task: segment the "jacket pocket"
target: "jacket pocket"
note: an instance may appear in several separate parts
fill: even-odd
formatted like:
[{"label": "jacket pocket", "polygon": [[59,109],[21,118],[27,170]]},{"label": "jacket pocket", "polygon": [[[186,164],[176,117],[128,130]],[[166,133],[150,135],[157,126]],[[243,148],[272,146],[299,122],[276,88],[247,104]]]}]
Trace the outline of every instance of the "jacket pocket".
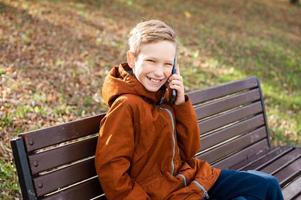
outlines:
[{"label": "jacket pocket", "polygon": [[186,175],[184,175],[180,173],[175,176],[180,177],[181,177],[183,182],[183,184],[186,188],[187,184],[187,180],[185,176]]},{"label": "jacket pocket", "polygon": [[144,190],[151,198],[152,199],[160,199],[160,198],[164,192],[165,188],[162,185],[162,180],[160,175],[156,176],[151,177],[153,178],[148,178],[147,180],[142,182],[141,185]]},{"label": "jacket pocket", "polygon": [[190,165],[186,162],[184,162],[180,169],[179,168],[178,174],[182,174],[185,178],[186,183],[185,187],[186,186],[190,184],[192,180],[194,180],[196,170],[190,167]]}]

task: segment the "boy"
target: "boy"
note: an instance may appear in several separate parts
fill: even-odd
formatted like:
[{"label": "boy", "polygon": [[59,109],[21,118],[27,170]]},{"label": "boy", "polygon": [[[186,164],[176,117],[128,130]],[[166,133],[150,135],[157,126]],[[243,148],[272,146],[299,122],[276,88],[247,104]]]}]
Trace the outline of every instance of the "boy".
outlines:
[{"label": "boy", "polygon": [[[222,170],[212,167],[208,162],[192,157],[198,152],[200,145],[199,135],[200,131],[195,113],[190,100],[184,93],[183,81],[177,66],[177,73],[172,75],[172,68],[174,64],[176,55],[176,43],[174,31],[162,21],[156,20],[150,20],[137,24],[130,34],[129,43],[129,50],[127,54],[127,63],[114,67],[105,79],[102,90],[103,99],[109,106],[109,110],[102,121],[97,146],[95,164],[99,179],[107,198],[112,200],[125,199],[166,199],[180,200],[184,199],[199,200],[204,198],[211,199],[282,199],[281,189],[275,178],[266,174],[258,175],[251,173],[228,170]],[[173,88],[177,93],[175,102],[171,103],[170,98],[170,93]]]}]

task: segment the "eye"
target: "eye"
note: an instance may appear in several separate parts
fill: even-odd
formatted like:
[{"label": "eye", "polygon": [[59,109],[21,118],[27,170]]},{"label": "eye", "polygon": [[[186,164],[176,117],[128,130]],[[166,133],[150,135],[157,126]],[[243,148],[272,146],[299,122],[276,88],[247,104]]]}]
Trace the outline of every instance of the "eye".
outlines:
[{"label": "eye", "polygon": [[174,66],[170,63],[165,63],[164,65],[168,67]]},{"label": "eye", "polygon": [[155,63],[155,60],[151,59],[147,59],[146,61],[151,63]]}]

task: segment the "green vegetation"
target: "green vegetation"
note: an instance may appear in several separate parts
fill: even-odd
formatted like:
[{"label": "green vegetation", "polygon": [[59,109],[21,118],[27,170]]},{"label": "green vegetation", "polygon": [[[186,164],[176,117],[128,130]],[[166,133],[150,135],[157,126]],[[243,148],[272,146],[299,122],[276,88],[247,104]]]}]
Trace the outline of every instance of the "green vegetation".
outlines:
[{"label": "green vegetation", "polygon": [[0,188],[2,189],[0,195],[2,200],[3,199],[13,199],[13,196],[19,192],[19,186],[17,182],[16,175],[16,171],[13,163],[11,162],[7,162],[1,159],[0,160]]}]

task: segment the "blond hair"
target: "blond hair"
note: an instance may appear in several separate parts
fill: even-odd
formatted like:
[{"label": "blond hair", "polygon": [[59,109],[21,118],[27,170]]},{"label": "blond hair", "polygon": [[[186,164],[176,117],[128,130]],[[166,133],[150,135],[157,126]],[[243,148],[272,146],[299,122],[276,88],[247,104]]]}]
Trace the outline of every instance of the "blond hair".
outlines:
[{"label": "blond hair", "polygon": [[165,40],[166,41],[170,41],[176,43],[176,35],[174,30],[169,26],[165,23],[159,20],[153,20],[155,19],[151,20],[150,20],[138,23],[135,27],[131,30],[129,39],[128,40],[129,50],[136,56],[139,54],[141,45]]}]

